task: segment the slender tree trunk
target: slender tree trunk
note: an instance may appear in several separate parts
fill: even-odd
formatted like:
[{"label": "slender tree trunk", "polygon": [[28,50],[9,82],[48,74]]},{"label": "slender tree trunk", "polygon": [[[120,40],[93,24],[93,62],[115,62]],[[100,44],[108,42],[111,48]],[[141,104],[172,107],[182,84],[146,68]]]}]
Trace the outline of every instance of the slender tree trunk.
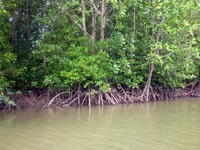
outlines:
[{"label": "slender tree trunk", "polygon": [[17,39],[16,34],[16,18],[14,14],[14,17],[12,25],[12,31],[13,29],[12,34],[12,43],[13,49],[15,52],[16,48],[16,37]]},{"label": "slender tree trunk", "polygon": [[107,8],[107,4],[106,0],[102,0],[102,5],[101,20],[101,30],[100,37],[100,41],[103,41],[105,37],[105,31],[106,23],[106,19],[107,15],[106,14]]},{"label": "slender tree trunk", "polygon": [[92,1],[94,0],[90,0],[90,5],[92,8],[92,33],[91,38],[93,46],[94,45],[96,41],[96,36],[97,22],[98,11],[96,7],[94,2]]},{"label": "slender tree trunk", "polygon": [[82,26],[84,33],[85,36],[87,36],[86,22],[86,18],[85,13],[86,13],[85,2],[84,0],[81,0],[82,14]]},{"label": "slender tree trunk", "polygon": [[141,101],[145,101],[143,100],[148,101],[150,100],[149,97],[149,93],[151,86],[151,82],[153,74],[155,67],[154,63],[151,63],[149,71],[148,78],[146,82],[146,84],[141,97]]},{"label": "slender tree trunk", "polygon": [[81,29],[84,35],[90,37],[91,39],[91,35],[87,32],[86,21],[86,12],[85,1],[83,0],[81,0],[81,7],[82,13],[81,24],[80,21],[81,20],[77,19],[76,15],[72,12],[67,12],[66,14],[71,20],[75,25],[79,27],[79,29]]},{"label": "slender tree trunk", "polygon": [[[154,70],[155,68],[155,64],[152,62],[150,66],[148,77],[145,87],[142,93],[141,98],[140,100],[142,101],[146,100],[144,101],[148,101],[150,100],[149,96],[150,94],[149,92],[151,87],[151,83],[153,75]],[[156,37],[157,42],[162,42],[163,40],[163,29],[164,28],[160,27],[157,34],[157,39]],[[160,24],[164,23],[165,19],[164,15],[163,14],[161,20]],[[156,50],[156,54],[159,54],[160,53],[160,49],[159,48]]]},{"label": "slender tree trunk", "polygon": [[134,8],[133,11],[133,37],[135,40],[136,28],[136,8]]}]

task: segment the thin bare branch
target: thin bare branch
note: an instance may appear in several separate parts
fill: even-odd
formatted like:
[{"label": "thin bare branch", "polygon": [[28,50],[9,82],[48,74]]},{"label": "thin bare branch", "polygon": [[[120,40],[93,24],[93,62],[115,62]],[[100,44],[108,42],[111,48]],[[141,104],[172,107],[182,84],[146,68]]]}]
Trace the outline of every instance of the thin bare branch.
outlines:
[{"label": "thin bare branch", "polygon": [[96,11],[98,15],[102,13],[97,9],[97,8],[93,0],[90,0],[91,7],[92,5],[95,11]]},{"label": "thin bare branch", "polygon": [[66,15],[70,18],[72,22],[76,24],[83,32],[84,34],[90,37],[92,36],[86,31],[85,30],[82,26],[82,25],[78,23],[78,22],[72,14],[66,13]]}]

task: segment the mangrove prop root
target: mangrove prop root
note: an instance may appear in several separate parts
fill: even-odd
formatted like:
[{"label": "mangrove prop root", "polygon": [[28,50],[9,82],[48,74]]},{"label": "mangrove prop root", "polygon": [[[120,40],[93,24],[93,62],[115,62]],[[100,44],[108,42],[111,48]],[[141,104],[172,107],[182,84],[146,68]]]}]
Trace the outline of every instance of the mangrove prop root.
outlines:
[{"label": "mangrove prop root", "polygon": [[[92,93],[91,90],[92,89],[84,90],[85,89],[80,87],[73,90],[69,92],[63,91],[48,92],[34,93],[34,91],[30,94],[13,95],[12,99],[14,99],[17,107],[17,109],[28,107],[40,108],[45,107],[56,107],[79,106],[89,106],[96,105],[100,106],[109,105],[113,105],[130,103],[139,102],[145,102],[148,98],[148,101],[157,100],[167,99],[167,100],[180,97],[184,97],[188,96],[193,97],[200,97],[200,82],[198,79],[198,81],[194,83],[189,85],[182,89],[175,89],[169,88],[157,90],[150,86],[149,85],[148,90],[144,88],[143,90],[138,88],[139,89],[131,89],[125,88],[121,86],[117,88],[111,88],[109,91],[105,92],[99,89],[96,90],[96,92]],[[3,108],[10,109],[9,107],[2,106]]]},{"label": "mangrove prop root", "polygon": [[57,98],[61,95],[64,94],[68,93],[66,92],[62,92],[58,94],[50,100],[50,101],[47,105],[47,107],[51,105],[56,99]]}]

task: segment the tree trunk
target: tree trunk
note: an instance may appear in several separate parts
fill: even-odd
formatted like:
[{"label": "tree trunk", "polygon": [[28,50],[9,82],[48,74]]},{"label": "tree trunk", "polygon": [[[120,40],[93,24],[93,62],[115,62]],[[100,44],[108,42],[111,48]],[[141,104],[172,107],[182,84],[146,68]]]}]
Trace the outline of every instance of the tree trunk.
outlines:
[{"label": "tree trunk", "polygon": [[100,41],[103,41],[105,37],[105,31],[106,23],[106,19],[107,15],[106,14],[107,8],[107,4],[106,0],[102,0],[102,5],[101,20],[101,30],[100,37]]},{"label": "tree trunk", "polygon": [[135,41],[136,29],[136,8],[134,8],[133,11],[133,37]]},{"label": "tree trunk", "polygon": [[149,93],[151,86],[151,82],[153,74],[155,67],[154,63],[151,63],[149,72],[147,81],[144,89],[141,96],[141,101],[149,101],[150,100],[149,97],[150,93]]},{"label": "tree trunk", "polygon": [[86,22],[86,18],[85,14],[86,10],[85,5],[85,1],[83,0],[81,0],[82,14],[82,26],[84,33],[85,36],[87,36]]},{"label": "tree trunk", "polygon": [[15,52],[16,48],[16,37],[17,39],[16,32],[16,17],[15,14],[13,18],[12,29],[12,43],[13,49]]},{"label": "tree trunk", "polygon": [[[150,96],[149,90],[150,92],[152,78],[155,67],[155,64],[152,62],[150,66],[150,68],[147,81],[144,89],[140,98],[141,101],[148,101],[150,100],[149,96]],[[161,26],[158,31],[157,36],[157,42],[162,42],[163,40],[163,30],[162,26]],[[163,14],[161,20],[160,24],[164,23],[165,19],[164,15]],[[159,54],[160,53],[160,49],[159,48],[156,50],[156,54]]]},{"label": "tree trunk", "polygon": [[90,0],[90,5],[92,9],[92,33],[91,38],[93,46],[94,45],[96,41],[96,36],[97,22],[98,11],[96,7],[94,2],[92,1],[94,0]]}]

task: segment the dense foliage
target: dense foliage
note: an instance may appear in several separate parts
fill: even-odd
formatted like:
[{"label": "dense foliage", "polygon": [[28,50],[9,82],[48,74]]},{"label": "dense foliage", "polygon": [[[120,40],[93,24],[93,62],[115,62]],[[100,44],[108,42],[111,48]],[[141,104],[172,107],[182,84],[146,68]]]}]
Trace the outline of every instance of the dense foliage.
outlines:
[{"label": "dense foliage", "polygon": [[157,88],[163,89],[169,87],[182,87],[198,78],[200,73],[200,6],[197,0],[139,0],[101,0],[97,1],[91,0],[86,1],[82,0],[65,1],[57,0],[37,0],[33,1],[29,0],[24,1],[20,0],[0,0],[0,102],[11,104],[13,103],[4,95],[8,95],[19,90],[23,91],[35,89],[67,90],[71,90],[76,87],[80,86],[86,90],[90,89],[107,91],[112,87],[122,86],[128,88],[134,88],[145,87],[146,92],[150,85]]}]

